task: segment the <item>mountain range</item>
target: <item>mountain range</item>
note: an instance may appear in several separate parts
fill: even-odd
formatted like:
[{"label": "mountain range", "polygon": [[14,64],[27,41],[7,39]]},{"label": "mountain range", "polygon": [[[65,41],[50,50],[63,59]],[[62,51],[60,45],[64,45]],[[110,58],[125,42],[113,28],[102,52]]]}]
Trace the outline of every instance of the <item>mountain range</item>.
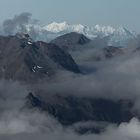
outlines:
[{"label": "mountain range", "polygon": [[[125,86],[125,84],[133,85],[134,82],[132,78],[135,74],[139,74],[139,70],[135,72],[134,68],[138,67],[137,63],[139,62],[139,38],[136,42],[134,35],[126,29],[120,30],[115,30],[110,27],[100,29],[96,25],[99,34],[93,37],[85,33],[90,29],[81,25],[73,26],[68,25],[64,22],[63,24],[58,24],[54,23],[45,27],[38,27],[39,31],[35,37],[48,37],[43,35],[53,34],[56,37],[48,43],[43,41],[34,40],[29,26],[28,29],[30,35],[22,33],[17,33],[16,35],[0,36],[0,79],[16,81],[22,82],[28,85],[32,89],[25,98],[25,103],[23,108],[34,109],[38,109],[51,115],[62,125],[65,127],[76,125],[77,123],[90,121],[97,122],[98,126],[80,126],[76,128],[76,132],[81,133],[79,134],[92,132],[97,133],[104,131],[106,125],[101,127],[102,122],[114,124],[118,125],[123,122],[129,122],[134,117],[140,118],[138,111],[134,109],[136,104],[134,98],[126,98],[121,95],[128,93],[133,97],[137,92],[134,88],[134,93],[128,90]],[[108,45],[108,40],[116,35],[125,37],[128,39],[134,39],[132,47],[123,47],[122,44],[117,46]],[[116,99],[115,96],[121,96]],[[127,81],[126,75],[129,77]],[[132,84],[128,82],[132,80]],[[124,70],[128,72],[126,74]],[[126,79],[126,81],[122,81]]]},{"label": "mountain range", "polygon": [[30,24],[26,25],[27,31],[27,33],[31,35],[32,37],[33,38],[37,40],[47,41],[48,42],[56,38],[56,37],[61,36],[68,33],[73,32],[79,33],[84,35],[88,38],[92,40],[97,37],[99,37],[101,38],[109,36],[109,38],[108,45],[117,46],[127,46],[128,42],[128,40],[133,39],[136,37],[136,34],[123,27],[113,28],[115,27],[108,26],[104,26],[96,25],[93,27],[83,26],[85,25],[79,24],[73,25],[69,24],[66,22],[59,23],[55,22],[52,23],[47,25],[42,26],[38,24]]}]

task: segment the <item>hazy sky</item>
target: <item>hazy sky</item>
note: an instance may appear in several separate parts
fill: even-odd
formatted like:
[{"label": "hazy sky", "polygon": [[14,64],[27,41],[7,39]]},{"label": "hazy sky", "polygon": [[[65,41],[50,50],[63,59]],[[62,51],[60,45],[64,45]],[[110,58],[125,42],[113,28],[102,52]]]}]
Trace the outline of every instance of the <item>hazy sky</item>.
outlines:
[{"label": "hazy sky", "polygon": [[136,30],[140,32],[140,0],[0,0],[0,19],[1,23],[4,19],[11,17],[12,18],[15,14],[19,14],[23,12],[28,12],[32,13],[34,18],[37,18],[43,22],[41,23],[49,23],[53,21],[61,22],[63,21],[67,21],[71,23],[81,23],[83,24],[92,26],[96,24],[104,25],[123,26],[128,28],[132,30]]}]

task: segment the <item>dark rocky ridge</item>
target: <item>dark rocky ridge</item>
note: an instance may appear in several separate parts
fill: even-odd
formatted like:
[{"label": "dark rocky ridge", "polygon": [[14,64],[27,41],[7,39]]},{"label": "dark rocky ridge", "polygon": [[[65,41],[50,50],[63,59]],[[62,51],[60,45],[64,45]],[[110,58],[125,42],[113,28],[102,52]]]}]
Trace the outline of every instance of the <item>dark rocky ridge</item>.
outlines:
[{"label": "dark rocky ridge", "polygon": [[91,50],[92,54],[92,56],[90,52],[91,57],[90,55],[89,58],[91,58],[92,61],[101,61],[103,60],[112,58],[124,54],[124,49],[123,47],[119,47],[109,46],[108,45],[109,36],[102,38],[98,37],[94,38],[96,39],[90,40],[86,37],[84,35],[73,32],[71,33],[69,33],[56,38],[57,39],[52,40],[51,42],[57,45],[65,51],[68,51],[74,58],[78,58],[77,57],[77,56],[75,57],[75,53],[76,54],[76,56],[78,51],[79,55],[83,54],[87,51]]},{"label": "dark rocky ridge", "polygon": [[60,123],[62,123],[64,125],[71,125],[78,122],[94,121],[101,122],[105,121],[106,122],[119,124],[122,122],[126,122],[130,121],[133,117],[137,115],[137,113],[132,111],[133,105],[133,103],[132,102],[127,100],[113,101],[105,99],[100,99],[102,98],[97,99],[95,98],[81,97],[67,96],[55,95],[48,99],[45,99],[45,100],[39,96],[36,96],[31,93],[30,93],[27,98],[28,99],[27,102],[30,107],[36,107],[48,112],[58,119]]},{"label": "dark rocky ridge", "polygon": [[50,42],[57,45],[64,50],[68,51],[70,50],[77,49],[75,48],[79,45],[83,45],[89,43],[91,40],[87,38],[87,37],[82,34],[74,33],[76,32],[73,32],[66,34],[56,38],[57,39],[55,39]]},{"label": "dark rocky ridge", "polygon": [[124,53],[122,48],[120,47],[108,46],[103,49],[103,50],[106,58],[111,58],[115,56],[118,56]]},{"label": "dark rocky ridge", "polygon": [[28,35],[18,35],[14,36],[7,36],[9,37],[0,36],[0,78],[6,79],[21,80],[25,80],[34,79],[36,80],[45,76],[50,76],[54,74],[58,69],[62,69],[77,73],[81,72],[80,71],[77,64],[74,61],[70,54],[69,54],[65,52],[57,46],[53,44],[41,42],[40,41],[36,42],[33,42]]}]

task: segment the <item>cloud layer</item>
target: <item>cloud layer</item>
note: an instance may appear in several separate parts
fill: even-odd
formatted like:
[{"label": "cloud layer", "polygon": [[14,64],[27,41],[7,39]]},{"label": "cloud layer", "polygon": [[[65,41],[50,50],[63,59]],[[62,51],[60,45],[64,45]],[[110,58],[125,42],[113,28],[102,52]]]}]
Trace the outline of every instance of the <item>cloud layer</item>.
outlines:
[{"label": "cloud layer", "polygon": [[[128,123],[123,123],[123,122],[119,125],[109,124],[104,132],[100,134],[92,134],[90,133],[82,135],[78,135],[75,131],[75,126],[67,127],[67,128],[63,126],[55,119],[46,112],[34,109],[29,109],[26,105],[26,98],[29,92],[32,91],[38,94],[45,99],[49,94],[53,95],[55,94],[66,95],[64,96],[71,95],[81,97],[87,96],[93,98],[103,98],[112,100],[116,101],[122,99],[128,99],[134,101],[135,105],[135,109],[140,112],[140,72],[140,53],[138,49],[135,48],[139,47],[139,42],[135,41],[130,43],[130,45],[127,49],[123,49],[123,55],[119,55],[113,58],[107,59],[104,54],[103,48],[106,44],[106,40],[103,40],[100,45],[95,42],[90,44],[86,50],[84,49],[77,50],[76,52],[72,52],[72,55],[79,65],[84,74],[78,74],[78,75],[68,72],[64,71],[60,71],[53,77],[47,81],[41,81],[34,85],[26,85],[22,83],[13,81],[0,80],[0,139],[5,140],[28,140],[32,139],[37,140],[46,140],[46,138],[50,140],[59,140],[57,139],[66,140],[75,140],[79,139],[84,140],[92,140],[96,139],[101,140],[140,140],[140,123],[138,119],[134,118]],[[18,16],[16,16],[12,19],[5,20],[3,24],[4,33],[7,35],[16,33],[17,31],[22,32],[26,32],[26,25],[34,21],[29,13],[23,13]],[[83,125],[83,122],[80,122],[80,125]],[[35,36],[34,29],[32,30]],[[95,58],[100,58],[98,60]]]}]

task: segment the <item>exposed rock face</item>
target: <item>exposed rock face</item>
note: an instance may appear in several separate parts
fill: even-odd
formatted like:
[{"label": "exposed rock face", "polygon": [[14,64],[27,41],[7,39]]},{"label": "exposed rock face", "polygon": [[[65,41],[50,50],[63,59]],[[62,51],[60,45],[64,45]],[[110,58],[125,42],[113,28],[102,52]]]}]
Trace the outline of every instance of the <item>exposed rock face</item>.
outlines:
[{"label": "exposed rock face", "polygon": [[55,73],[58,69],[62,69],[77,73],[81,72],[80,71],[77,65],[69,54],[65,52],[57,46],[53,44],[48,44],[43,42],[37,41],[39,42],[33,42],[28,35],[17,35],[15,36],[10,36],[6,37],[0,36],[0,77],[6,79],[24,80],[35,79],[37,80],[38,78],[46,76],[50,76]]},{"label": "exposed rock face", "polygon": [[34,95],[30,93],[28,96],[28,105],[30,105],[32,107],[36,107],[41,109],[42,110],[47,111],[55,117],[64,125],[71,125],[78,122],[89,121],[94,121],[101,122],[103,121],[112,123],[116,123],[118,124],[122,122],[127,122],[135,116],[134,112],[132,112],[133,103],[131,101],[121,100],[116,102],[114,101],[103,99],[98,99],[83,97],[80,98],[76,97],[69,96],[65,97],[57,95],[53,96],[50,98],[45,100],[41,98],[38,96],[34,96]]},{"label": "exposed rock face", "polygon": [[[52,40],[52,44],[53,43],[57,45],[65,51],[69,52],[75,59],[79,58],[80,55],[83,56],[83,54],[89,53],[89,55],[86,59],[91,59],[87,61],[102,61],[103,60],[112,58],[124,54],[124,52],[125,48],[123,47],[108,46],[108,43],[109,37],[106,37],[102,38],[98,37],[93,40],[90,40],[86,37],[84,35],[73,32],[72,32],[56,38],[57,39]],[[84,60],[86,61],[88,60]]]},{"label": "exposed rock face", "polygon": [[106,58],[109,58],[123,54],[123,50],[121,48],[112,46],[108,46],[103,49],[103,50]]},{"label": "exposed rock face", "polygon": [[77,33],[74,32],[70,33],[69,33],[62,36],[58,37],[50,42],[53,43],[57,45],[61,48],[65,50],[71,50],[76,49],[77,44],[78,45],[82,45],[86,44],[90,42],[90,39],[89,39],[85,36],[82,34]]}]

